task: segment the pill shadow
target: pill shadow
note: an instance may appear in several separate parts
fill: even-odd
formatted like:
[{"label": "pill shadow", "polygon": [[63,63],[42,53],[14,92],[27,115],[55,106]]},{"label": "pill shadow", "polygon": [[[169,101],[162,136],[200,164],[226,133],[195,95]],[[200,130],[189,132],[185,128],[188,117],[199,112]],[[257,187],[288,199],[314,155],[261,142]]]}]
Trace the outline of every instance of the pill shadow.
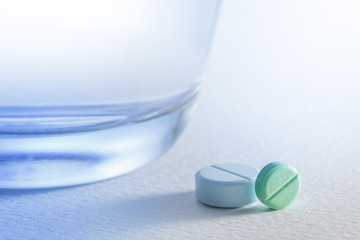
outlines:
[{"label": "pill shadow", "polygon": [[[111,199],[105,197],[101,198],[91,199],[87,201],[82,198],[77,198],[75,204],[62,204],[61,208],[49,206],[49,204],[58,204],[57,201],[45,201],[47,205],[47,211],[24,209],[31,213],[33,218],[40,218],[48,224],[41,226],[45,232],[51,232],[54,226],[59,229],[93,229],[81,233],[84,239],[92,239],[95,233],[100,239],[105,228],[114,235],[122,235],[126,236],[136,234],[146,235],[148,230],[154,228],[162,229],[173,224],[181,224],[185,222],[198,222],[221,218],[225,218],[230,216],[243,217],[253,214],[261,214],[269,211],[269,209],[259,204],[256,204],[243,208],[228,209],[211,207],[198,202],[193,191],[187,191],[185,192],[176,192],[160,194],[155,194],[147,193],[141,196],[127,197],[117,194]],[[8,198],[25,197],[28,199],[33,195],[46,195],[53,191],[64,190],[67,188],[58,188],[56,189],[18,190],[0,190],[0,201],[2,197]],[[62,218],[53,216],[66,216],[66,221]]]},{"label": "pill shadow", "polygon": [[[30,189],[1,189],[0,187],[0,200],[1,198],[18,197],[22,196],[31,195],[44,194],[52,192],[61,191],[63,190],[76,188],[82,185],[77,185],[79,186],[74,186],[58,187],[33,189],[29,188]],[[85,185],[87,184],[82,184]]]},{"label": "pill shadow", "polygon": [[230,216],[231,215],[240,215],[238,216],[244,215],[248,215],[264,213],[273,211],[273,210],[266,206],[262,205],[261,204],[257,202],[253,204],[247,206],[236,208],[220,208],[209,206],[198,201],[197,200],[197,204],[201,207],[212,209],[210,210],[213,211],[213,209],[217,209],[226,213],[226,215]]},{"label": "pill shadow", "polygon": [[[101,214],[107,213],[110,216],[116,214],[116,216],[122,215],[127,219],[131,218],[137,221],[151,219],[155,216],[158,221],[178,221],[224,217],[234,215],[244,215],[257,214],[272,211],[269,208],[262,205],[256,204],[240,208],[223,208],[213,207],[202,203],[196,200],[194,191],[188,191],[186,192],[179,192],[163,194],[151,194],[128,199],[119,199],[110,203],[105,201],[105,203],[99,202],[95,202],[92,208],[92,213],[96,214],[95,209],[98,209]],[[0,189],[0,199],[5,198],[18,197],[30,195],[38,195],[70,189],[78,188],[78,186],[71,186],[67,187],[50,188],[38,189]]]},{"label": "pill shadow", "polygon": [[0,189],[0,199],[15,197],[19,197],[23,196],[30,195],[44,194],[53,191],[57,191],[54,189]]},{"label": "pill shadow", "polygon": [[[197,220],[206,220],[218,218],[223,218],[229,216],[238,216],[240,217],[252,214],[259,214],[271,211],[270,209],[264,206],[256,204],[242,208],[216,208],[205,205],[196,200],[193,190],[188,192],[181,192],[165,194],[149,195],[127,200],[114,202],[93,208],[91,214],[97,215],[96,211],[100,211],[98,214],[106,214],[108,222],[107,227],[112,225],[118,229],[123,227],[126,228],[130,227],[143,228],[150,227],[156,225],[165,225],[168,223],[178,223]],[[126,226],[127,223],[133,223],[136,222],[136,225]],[[89,216],[89,219],[94,217]]]}]

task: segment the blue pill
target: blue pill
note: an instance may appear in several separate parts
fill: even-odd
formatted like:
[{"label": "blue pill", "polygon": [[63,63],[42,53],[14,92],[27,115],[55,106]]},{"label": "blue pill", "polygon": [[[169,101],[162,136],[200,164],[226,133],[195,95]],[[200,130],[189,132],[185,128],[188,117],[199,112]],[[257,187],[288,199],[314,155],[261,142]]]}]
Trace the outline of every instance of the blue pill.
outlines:
[{"label": "blue pill", "polygon": [[242,164],[232,164],[218,164],[203,168],[196,173],[195,178],[195,194],[197,199],[204,204],[216,207],[231,208],[242,207],[257,201],[255,190],[255,183],[259,170],[254,167]]}]

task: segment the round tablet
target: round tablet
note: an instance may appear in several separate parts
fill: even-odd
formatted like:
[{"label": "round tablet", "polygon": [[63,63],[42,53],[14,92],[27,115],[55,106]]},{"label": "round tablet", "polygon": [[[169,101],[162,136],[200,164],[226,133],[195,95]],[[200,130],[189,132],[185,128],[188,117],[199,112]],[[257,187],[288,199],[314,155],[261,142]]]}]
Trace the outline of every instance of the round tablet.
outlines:
[{"label": "round tablet", "polygon": [[216,207],[230,208],[241,207],[252,203],[256,201],[255,184],[256,177],[259,172],[258,168],[242,164],[216,164],[202,169],[197,172],[195,176],[195,194],[197,199],[201,202],[208,205]]},{"label": "round tablet", "polygon": [[291,204],[296,198],[300,190],[300,177],[298,171],[292,167],[288,165],[278,162],[272,162],[265,166],[260,172],[257,177],[255,185],[256,194],[259,200],[266,205],[273,209],[281,209],[285,208]]}]

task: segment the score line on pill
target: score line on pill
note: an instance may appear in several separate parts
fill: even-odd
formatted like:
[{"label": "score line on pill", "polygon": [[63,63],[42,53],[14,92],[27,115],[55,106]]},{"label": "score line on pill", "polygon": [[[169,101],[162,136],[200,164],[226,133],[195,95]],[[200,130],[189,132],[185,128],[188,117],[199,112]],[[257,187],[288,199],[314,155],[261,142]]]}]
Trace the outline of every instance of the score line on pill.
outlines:
[{"label": "score line on pill", "polygon": [[299,194],[301,182],[300,181],[300,175],[296,169],[286,164],[278,162],[273,162],[268,164],[262,169],[257,177],[255,185],[256,193],[259,200],[264,204],[273,209],[279,210],[287,207],[293,203]]},{"label": "score line on pill", "polygon": [[259,172],[257,168],[243,164],[227,163],[223,164],[218,164],[206,167],[198,171],[195,176],[195,194],[197,199],[204,204],[216,207],[230,208],[243,207],[257,201],[255,190],[255,184],[256,178]]}]

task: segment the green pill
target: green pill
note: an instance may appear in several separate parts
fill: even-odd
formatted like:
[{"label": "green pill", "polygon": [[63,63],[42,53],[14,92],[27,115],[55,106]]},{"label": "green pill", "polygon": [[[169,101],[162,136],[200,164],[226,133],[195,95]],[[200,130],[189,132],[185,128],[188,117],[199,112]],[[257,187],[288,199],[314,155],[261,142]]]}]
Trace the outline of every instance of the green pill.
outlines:
[{"label": "green pill", "polygon": [[270,208],[279,210],[287,207],[292,204],[297,197],[300,190],[300,183],[301,185],[300,177],[298,171],[294,168],[288,165],[278,162],[271,162],[264,167],[260,172],[257,177],[255,184],[255,188],[256,194],[259,200]]}]

